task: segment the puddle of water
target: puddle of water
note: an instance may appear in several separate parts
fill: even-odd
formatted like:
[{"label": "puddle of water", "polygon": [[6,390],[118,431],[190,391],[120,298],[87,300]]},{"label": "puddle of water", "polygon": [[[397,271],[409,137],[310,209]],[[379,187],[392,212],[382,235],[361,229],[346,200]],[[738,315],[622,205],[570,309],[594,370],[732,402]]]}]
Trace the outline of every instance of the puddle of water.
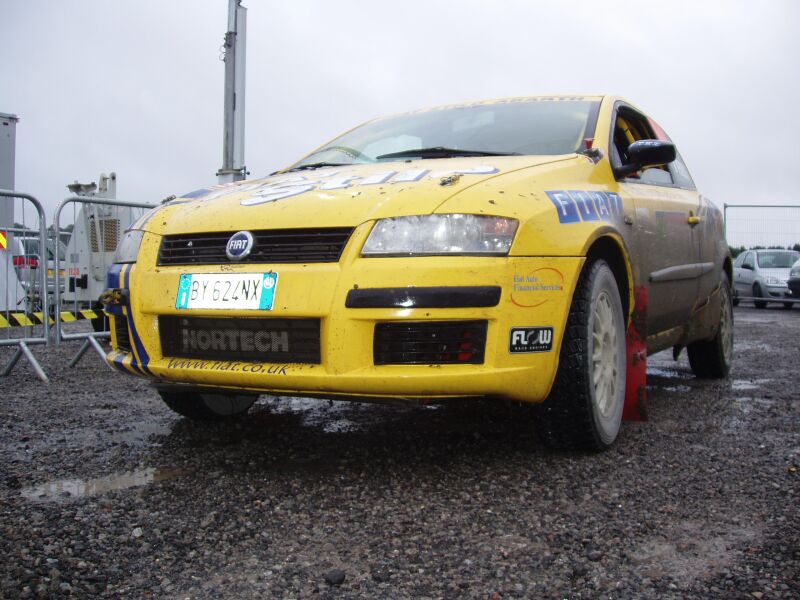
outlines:
[{"label": "puddle of water", "polygon": [[678,385],[674,386],[666,386],[661,389],[668,392],[687,393],[692,391],[691,386],[683,385]]},{"label": "puddle of water", "polygon": [[741,341],[743,342],[736,341],[734,345],[734,352],[749,351],[755,351],[767,353],[772,352],[772,346],[765,343],[759,342]]},{"label": "puddle of water", "polygon": [[[408,406],[394,406],[346,401],[284,396],[278,398],[266,400],[264,405],[269,419],[279,415],[286,416],[295,416],[305,427],[321,428],[325,433],[334,434],[352,432],[362,430],[377,417],[380,420],[385,420],[392,409],[402,412],[408,409]],[[426,410],[438,410],[444,407],[444,402],[416,407]]]},{"label": "puddle of water", "polygon": [[150,436],[166,436],[171,432],[171,428],[167,423],[155,422],[140,422],[132,425],[125,431],[114,432],[108,435],[110,440],[121,443],[126,443],[132,445],[143,445],[148,444]]},{"label": "puddle of water", "polygon": [[23,489],[20,494],[30,501],[51,501],[100,495],[111,491],[143,486],[148,484],[167,480],[185,475],[185,471],[179,469],[159,468],[149,468],[141,470],[89,480],[73,479],[59,480],[36,486]]},{"label": "puddle of water", "polygon": [[762,385],[770,383],[773,379],[765,378],[760,379],[756,379],[748,380],[743,379],[733,380],[731,384],[732,389],[738,391],[759,389]]},{"label": "puddle of water", "polygon": [[743,414],[750,414],[756,405],[769,406],[774,405],[774,401],[770,399],[753,397],[740,397],[733,401],[732,405]]},{"label": "puddle of water", "polygon": [[355,431],[358,429],[358,425],[355,423],[347,419],[335,419],[337,420],[328,421],[323,424],[323,430],[327,433],[345,433]]},{"label": "puddle of water", "polygon": [[647,371],[647,376],[658,376],[673,379],[689,379],[693,377],[692,373],[680,371],[674,369],[655,366],[648,366]]},{"label": "puddle of water", "polygon": [[270,405],[270,412],[274,414],[294,414],[301,418],[304,425],[314,427],[321,427],[327,433],[341,433],[358,430],[359,426],[353,421],[344,417],[342,413],[359,410],[359,406],[350,402],[342,401],[330,401],[311,398],[293,397],[284,397]]},{"label": "puddle of water", "polygon": [[300,414],[307,418],[323,415],[329,416],[333,413],[341,412],[352,406],[352,404],[344,401],[331,401],[320,399],[296,397],[281,397],[278,399],[271,399],[267,401],[270,412],[274,414],[293,413]]},{"label": "puddle of water", "polygon": [[56,431],[41,437],[29,437],[13,445],[12,448],[19,452],[24,452],[31,449],[50,448],[54,446],[58,446],[69,449],[105,445],[109,443],[126,444],[130,446],[143,447],[151,446],[159,442],[151,438],[167,436],[173,431],[167,422],[155,421],[133,423],[120,431],[107,431],[103,428],[77,428],[67,431]]}]

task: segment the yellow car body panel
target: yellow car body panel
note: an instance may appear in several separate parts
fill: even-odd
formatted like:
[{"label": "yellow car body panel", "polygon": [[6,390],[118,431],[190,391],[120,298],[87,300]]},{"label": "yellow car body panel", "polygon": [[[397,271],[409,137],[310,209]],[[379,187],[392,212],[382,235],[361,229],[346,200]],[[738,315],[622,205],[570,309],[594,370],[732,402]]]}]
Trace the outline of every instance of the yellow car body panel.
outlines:
[{"label": "yellow car body panel", "polygon": [[[643,250],[628,221],[636,216],[654,214],[659,208],[636,205],[634,195],[615,176],[607,158],[617,98],[586,97],[599,103],[595,127],[594,154],[577,152],[538,156],[474,156],[333,166],[206,188],[182,197],[145,216],[134,228],[145,231],[135,264],[118,264],[109,276],[110,286],[128,290],[128,304],[111,310],[113,349],[107,361],[118,369],[160,382],[278,394],[341,396],[366,399],[416,398],[420,400],[472,396],[495,396],[525,402],[540,402],[547,398],[559,365],[559,352],[576,284],[592,244],[605,237],[621,256],[624,304],[631,315],[634,287],[648,285],[648,275],[632,257]],[[316,364],[171,356],[163,354],[160,319],[185,316],[229,319],[232,324],[248,319],[319,319],[320,359]],[[337,262],[291,263],[158,264],[163,236],[263,230],[295,230],[309,227],[353,227]],[[362,248],[379,219],[438,214],[469,214],[515,219],[519,225],[507,256],[362,256]],[[481,364],[375,364],[373,340],[378,323],[486,321],[486,339]],[[277,273],[273,307],[267,311],[176,308],[181,276]],[[347,307],[349,295],[355,290],[497,287],[501,289],[497,305],[474,307]],[[553,334],[550,344],[535,352],[510,352],[514,330],[549,328]]]}]

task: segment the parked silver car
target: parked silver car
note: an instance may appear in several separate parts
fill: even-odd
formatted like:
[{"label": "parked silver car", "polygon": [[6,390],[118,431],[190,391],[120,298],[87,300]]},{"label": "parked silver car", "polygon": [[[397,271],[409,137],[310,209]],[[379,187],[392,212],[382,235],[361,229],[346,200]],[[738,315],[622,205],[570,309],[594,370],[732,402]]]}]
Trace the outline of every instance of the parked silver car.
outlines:
[{"label": "parked silver car", "polygon": [[[738,304],[739,299],[743,297],[752,297],[756,299],[755,304],[756,308],[764,308],[769,301],[778,301],[791,298],[792,294],[788,285],[788,281],[792,265],[800,259],[800,252],[791,250],[771,249],[748,250],[740,254],[734,262],[734,305]],[[792,308],[793,302],[783,302],[784,308]]]}]

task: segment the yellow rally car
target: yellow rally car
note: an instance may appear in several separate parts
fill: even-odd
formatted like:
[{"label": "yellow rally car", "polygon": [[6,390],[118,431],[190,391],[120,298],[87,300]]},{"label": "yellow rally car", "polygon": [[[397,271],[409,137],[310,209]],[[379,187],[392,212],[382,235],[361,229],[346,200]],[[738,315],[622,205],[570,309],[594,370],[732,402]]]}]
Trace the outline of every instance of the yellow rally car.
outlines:
[{"label": "yellow rally car", "polygon": [[686,346],[693,371],[700,377],[725,377],[732,353],[731,262],[718,209],[698,193],[673,143],[653,120],[626,101],[605,95],[515,98],[438,107],[370,121],[322,146],[289,168],[265,178],[206,188],[184,195],[147,214],[125,234],[103,298],[112,321],[111,365],[126,373],[152,378],[164,401],[179,414],[194,418],[217,418],[245,412],[260,393],[391,401],[433,402],[451,398],[487,396],[540,405],[539,433],[549,445],[602,449],[615,441],[624,409],[633,417],[643,404],[646,354]]}]

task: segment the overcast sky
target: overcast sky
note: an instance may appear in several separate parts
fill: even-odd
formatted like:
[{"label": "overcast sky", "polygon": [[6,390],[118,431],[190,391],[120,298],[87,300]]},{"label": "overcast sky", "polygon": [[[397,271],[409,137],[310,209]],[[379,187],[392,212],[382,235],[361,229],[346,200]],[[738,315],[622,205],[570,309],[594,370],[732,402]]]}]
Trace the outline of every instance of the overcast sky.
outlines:
[{"label": "overcast sky", "polygon": [[[246,163],[252,177],[262,176],[288,164],[337,133],[369,118],[434,104],[507,96],[584,92],[621,94],[659,121],[677,144],[700,190],[717,203],[799,204],[800,115],[800,3],[795,0],[637,2],[633,1],[435,0],[394,2],[350,0],[243,1],[248,10],[246,117]],[[222,117],[224,66],[218,57],[227,23],[227,0],[0,0],[0,112],[18,114],[16,188],[37,195],[48,208],[48,220],[72,180],[96,181],[100,172],[117,171],[119,198],[153,202],[215,182],[222,160]]]}]

